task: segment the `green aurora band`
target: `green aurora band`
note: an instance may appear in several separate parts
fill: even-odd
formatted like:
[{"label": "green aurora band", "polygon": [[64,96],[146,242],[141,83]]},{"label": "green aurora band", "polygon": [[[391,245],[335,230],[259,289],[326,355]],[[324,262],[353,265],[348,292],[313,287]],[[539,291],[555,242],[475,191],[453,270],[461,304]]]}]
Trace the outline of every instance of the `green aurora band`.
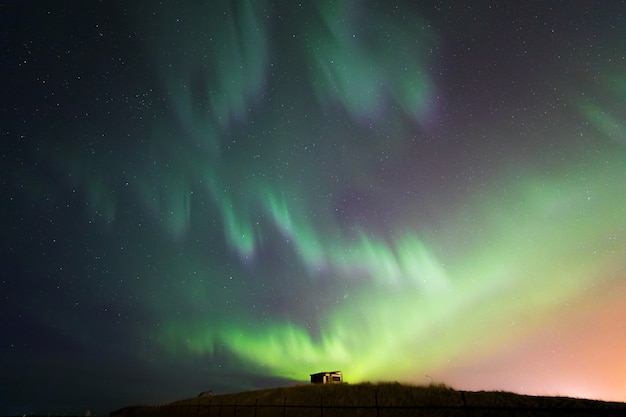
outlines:
[{"label": "green aurora band", "polygon": [[[219,45],[208,34],[201,40],[188,38],[210,22],[218,5],[200,5],[186,26],[199,29],[167,34],[173,52],[176,45],[207,44],[175,59],[179,66],[166,65],[162,75],[178,117],[203,150],[202,157],[187,155],[193,162],[186,175],[205,186],[220,215],[227,245],[243,260],[252,261],[270,242],[266,236],[281,236],[303,269],[311,295],[300,295],[297,301],[308,320],[260,317],[252,310],[234,313],[227,319],[171,319],[163,325],[159,341],[172,352],[210,355],[226,350],[273,375],[300,380],[312,370],[341,368],[352,382],[393,377],[410,380],[430,369],[444,368],[454,357],[476,357],[508,347],[545,317],[580,296],[600,280],[614,279],[623,269],[625,199],[623,191],[624,171],[615,157],[600,158],[582,169],[556,169],[543,176],[529,172],[503,173],[508,182],[481,191],[465,209],[450,213],[448,221],[437,230],[427,230],[428,244],[410,218],[397,220],[394,236],[383,238],[356,224],[349,233],[333,219],[331,206],[324,207],[312,218],[307,207],[320,202],[306,190],[315,189],[307,177],[284,178],[281,170],[238,162],[237,144],[226,140],[265,95],[263,79],[271,73],[268,44],[260,5],[242,1],[238,10],[245,24],[225,23],[231,44]],[[338,4],[318,7],[323,29],[309,35],[308,45],[319,45],[303,58],[314,93],[322,107],[332,106],[335,99],[356,122],[379,123],[387,116],[383,106],[390,96],[408,117],[425,123],[435,89],[419,56],[408,60],[401,50],[410,46],[405,39],[421,39],[424,51],[433,45],[433,36],[424,26],[417,30],[384,24],[370,26],[392,28],[399,48],[390,50],[374,42],[383,33],[358,33],[350,23],[350,8]],[[587,103],[580,109],[599,130],[610,137],[623,133],[623,128],[614,117]],[[186,199],[181,195],[166,199],[166,208],[174,215],[167,228],[173,233],[181,233],[189,216]],[[350,293],[331,303],[317,300],[317,286],[331,277],[333,290],[349,285]],[[301,172],[315,172],[321,168],[294,156],[285,166],[302,165]],[[217,67],[206,59],[212,53],[225,57]],[[211,304],[214,295],[203,301],[195,291],[193,305]],[[288,126],[281,124],[283,142],[290,135]],[[271,148],[263,141],[258,155]],[[407,134],[400,129],[391,133],[399,138]]]},{"label": "green aurora band", "polygon": [[[392,243],[363,235],[357,242],[331,241],[312,232],[312,227],[291,222],[288,208],[274,204],[269,205],[278,227],[289,230],[296,248],[316,247],[316,251],[298,251],[304,264],[324,262],[338,280],[362,279],[358,292],[319,315],[319,336],[313,336],[307,326],[289,322],[256,323],[252,326],[234,321],[205,327],[202,323],[169,322],[161,342],[176,350],[182,341],[186,349],[199,354],[212,353],[217,343],[277,376],[299,379],[313,369],[343,369],[353,382],[388,378],[390,374],[407,381],[429,369],[444,367],[449,359],[468,354],[478,356],[487,350],[497,350],[514,343],[529,326],[540,326],[543,318],[557,312],[559,307],[582,295],[601,280],[614,279],[623,271],[623,243],[626,238],[626,227],[623,220],[626,197],[618,185],[626,179],[618,160],[602,160],[588,166],[586,170],[539,178],[527,174],[525,180],[511,183],[509,196],[504,202],[499,189],[479,198],[470,211],[482,229],[469,232],[477,239],[467,243],[462,256],[452,259],[438,259],[415,234],[408,233]],[[448,224],[451,231],[466,227],[467,212]],[[494,334],[493,338],[476,339],[477,335]],[[521,320],[518,327],[509,325],[516,320]]]},{"label": "green aurora band", "polygon": [[[260,121],[252,117],[264,101],[285,99],[279,72],[273,67],[262,2],[200,2],[184,16],[186,30],[151,30],[159,73],[179,126],[175,129],[155,123],[149,156],[139,167],[120,154],[110,160],[86,160],[63,149],[53,153],[60,166],[68,167],[71,179],[86,188],[89,202],[111,222],[115,216],[114,181],[100,176],[97,167],[114,162],[136,175],[125,181],[170,236],[184,238],[193,216],[221,224],[225,244],[243,265],[264,267],[272,263],[264,256],[273,244],[288,249],[299,267],[281,278],[297,318],[259,312],[248,305],[232,307],[222,316],[210,316],[211,307],[217,300],[246,297],[245,287],[210,293],[203,282],[232,273],[211,263],[212,271],[184,290],[188,310],[195,311],[194,317],[167,314],[158,332],[158,341],[174,355],[190,353],[210,358],[225,350],[272,375],[301,380],[313,370],[342,369],[350,382],[390,378],[418,381],[426,370],[441,369],[454,359],[487,355],[512,345],[530,328],[541,327],[541,320],[594,287],[623,275],[626,238],[623,148],[625,131],[618,114],[605,112],[599,105],[581,100],[580,110],[608,145],[593,161],[572,158],[568,167],[554,167],[543,175],[516,167],[495,174],[500,180],[477,191],[463,207],[445,208],[446,223],[428,228],[413,221],[410,198],[403,203],[408,214],[395,219],[384,237],[362,221],[347,225],[337,220],[328,197],[340,189],[341,178],[371,186],[375,194],[384,188],[364,161],[345,166],[340,162],[355,151],[401,153],[390,141],[349,143],[320,125],[315,133],[303,133],[298,124],[309,125],[306,103],[298,112],[285,107],[287,121],[270,116]],[[349,6],[329,5],[316,9],[322,24],[302,42],[294,34],[296,56],[309,71],[300,76],[326,115],[336,111],[359,126],[375,125],[396,143],[409,136],[411,127],[401,121],[406,117],[419,125],[427,124],[436,89],[426,70],[426,51],[433,47],[434,37],[427,25],[403,27],[382,20],[373,25],[332,23],[354,19]],[[309,136],[329,161],[326,165],[310,157],[308,146],[295,147]],[[159,16],[168,17],[176,12],[163,6],[152,22],[146,17],[147,27],[165,28]],[[243,127],[255,123],[259,136],[239,139]],[[397,38],[391,51],[374,41],[384,35]],[[235,10],[235,20],[212,20],[212,16]],[[296,296],[289,284],[290,279],[305,287]],[[355,27],[374,27],[374,33],[359,33]],[[391,113],[386,107],[402,108],[403,117]],[[416,47],[420,53],[409,56],[401,51]],[[205,210],[195,213],[192,208],[198,200]],[[188,264],[169,274],[185,274]],[[205,27],[216,27],[215,34],[202,31]],[[211,62],[210,56],[222,56],[220,63]],[[279,86],[268,91],[267,79]],[[215,40],[227,32],[226,44]],[[332,301],[323,298],[334,291]],[[152,328],[145,337],[155,337]],[[276,267],[276,275],[287,273]]]}]

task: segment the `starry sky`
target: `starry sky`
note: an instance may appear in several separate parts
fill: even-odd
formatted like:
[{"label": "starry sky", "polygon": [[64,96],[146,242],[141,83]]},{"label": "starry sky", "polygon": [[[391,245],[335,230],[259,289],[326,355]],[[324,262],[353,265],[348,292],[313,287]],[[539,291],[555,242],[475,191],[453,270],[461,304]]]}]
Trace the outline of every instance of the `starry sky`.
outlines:
[{"label": "starry sky", "polygon": [[194,396],[207,389],[223,393],[308,382],[310,372],[340,369],[347,382],[401,381],[414,384],[443,383],[463,390],[506,390],[524,394],[559,395],[626,401],[626,116],[626,4],[622,1],[291,1],[249,0],[145,2],[7,1],[0,3],[1,47],[0,134],[0,414],[108,412],[131,404],[156,404]]}]

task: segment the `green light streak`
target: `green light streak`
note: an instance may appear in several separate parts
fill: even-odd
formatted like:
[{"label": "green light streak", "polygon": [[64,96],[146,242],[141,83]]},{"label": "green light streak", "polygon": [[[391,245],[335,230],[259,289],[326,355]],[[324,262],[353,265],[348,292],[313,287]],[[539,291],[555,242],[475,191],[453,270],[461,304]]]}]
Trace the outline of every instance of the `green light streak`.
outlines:
[{"label": "green light streak", "polygon": [[600,106],[590,102],[582,102],[579,106],[583,114],[592,125],[599,131],[612,140],[623,145],[626,145],[626,125],[617,117],[600,107]]},{"label": "green light streak", "polygon": [[[579,110],[590,123],[594,127],[606,137],[618,144],[622,146],[626,146],[626,124],[622,121],[624,114],[626,114],[626,83],[626,76],[621,75],[613,77],[613,82],[609,84],[606,93],[612,100],[601,100],[604,104],[601,106],[591,99],[579,99],[577,103]],[[607,110],[609,107],[611,111]]]},{"label": "green light streak", "polygon": [[253,255],[255,248],[254,230],[250,222],[243,216],[237,216],[236,211],[231,203],[227,200],[223,200],[220,207],[224,224],[226,240],[230,247],[237,251],[241,255],[245,257],[249,257]]},{"label": "green light streak", "polygon": [[[268,187],[262,187],[260,193],[263,205],[274,221],[276,227],[291,238],[297,254],[302,259],[304,263],[310,267],[315,268],[321,264],[325,263],[326,256],[319,242],[319,238],[310,224],[303,219],[295,220],[284,196],[279,197]],[[302,208],[295,212],[302,213]]]},{"label": "green light streak", "polygon": [[379,70],[371,65],[371,60],[357,52],[348,55],[339,46],[322,51],[317,51],[316,61],[319,63],[322,80],[317,80],[318,94],[325,102],[327,96],[339,99],[352,115],[358,119],[367,116],[371,113],[378,112],[378,107],[382,93],[380,87],[382,76],[378,74]]},{"label": "green light streak", "polygon": [[[433,43],[432,34],[424,28],[418,29],[419,25],[405,25],[377,16],[366,16],[354,14],[351,9],[360,6],[348,3],[334,4],[327,3],[319,6],[319,12],[324,24],[320,30],[312,35],[311,45],[316,45],[310,56],[311,82],[321,103],[326,105],[338,100],[355,120],[382,119],[390,98],[398,102],[403,110],[417,121],[425,122],[433,95],[432,82],[421,59]],[[395,48],[388,48],[391,43]]]},{"label": "green light streak", "polygon": [[408,76],[400,81],[400,87],[394,89],[394,95],[404,111],[417,120],[423,120],[430,110],[431,100],[434,94],[433,88],[427,80],[419,79],[423,77],[417,74],[412,77]]},{"label": "green light streak", "polygon": [[[156,32],[152,26],[145,29],[154,41],[153,54],[176,115],[193,137],[216,152],[219,144],[215,131],[228,132],[234,123],[240,123],[247,120],[248,109],[265,87],[265,78],[269,60],[268,34],[264,22],[265,1],[234,1],[198,2],[186,5],[186,13],[182,16],[178,6],[165,4],[155,14],[158,21]],[[144,18],[138,21],[149,21]]]},{"label": "green light streak", "polygon": [[239,202],[237,205],[230,196],[228,188],[221,184],[210,171],[206,170],[202,174],[204,178],[202,182],[207,184],[208,189],[214,200],[221,215],[224,231],[225,239],[229,247],[235,251],[244,259],[248,259],[252,257],[256,249],[256,236],[253,224],[246,210],[241,207],[245,207],[245,202]]},{"label": "green light streak", "polygon": [[[217,32],[221,35],[221,39],[227,40],[227,45],[213,45],[213,56],[220,56],[223,64],[217,66],[216,82],[215,91],[211,88],[206,92],[211,101],[211,108],[218,114],[215,118],[225,129],[230,119],[245,118],[246,106],[260,91],[264,83],[264,77],[268,59],[268,48],[266,42],[267,34],[262,22],[263,18],[256,15],[254,4],[259,2],[242,1],[237,3],[237,7],[232,5],[227,9],[238,10],[239,14],[235,16],[228,12],[210,23],[218,24]],[[207,82],[214,79],[207,77]]]}]

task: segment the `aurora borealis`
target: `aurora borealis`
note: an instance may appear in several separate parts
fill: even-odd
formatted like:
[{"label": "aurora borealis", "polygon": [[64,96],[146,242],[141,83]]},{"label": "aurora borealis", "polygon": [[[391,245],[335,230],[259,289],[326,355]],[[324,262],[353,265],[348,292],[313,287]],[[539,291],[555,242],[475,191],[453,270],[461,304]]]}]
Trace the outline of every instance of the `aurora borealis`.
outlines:
[{"label": "aurora borealis", "polygon": [[82,413],[87,409],[103,414],[129,404],[155,404],[193,396],[202,391],[229,392],[306,382],[312,372],[341,369],[347,382],[394,380],[417,384],[440,382],[465,390],[507,390],[524,394],[559,395],[626,401],[626,99],[626,8],[624,2],[379,2],[360,0],[307,2],[225,1],[180,2],[6,3],[0,6],[3,34],[1,141],[0,414]]}]

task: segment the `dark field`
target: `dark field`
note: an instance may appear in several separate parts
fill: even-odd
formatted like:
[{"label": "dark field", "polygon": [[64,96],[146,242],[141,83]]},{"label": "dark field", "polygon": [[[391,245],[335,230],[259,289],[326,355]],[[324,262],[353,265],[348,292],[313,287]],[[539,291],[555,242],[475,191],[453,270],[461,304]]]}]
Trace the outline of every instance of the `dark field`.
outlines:
[{"label": "dark field", "polygon": [[252,391],[183,400],[155,407],[129,407],[111,413],[112,417],[262,417],[279,416],[288,417],[344,417],[443,416],[626,416],[626,403],[608,402],[560,397],[525,396],[506,392],[471,392],[457,391],[442,385],[433,385],[425,387],[404,385],[396,383],[362,384],[308,385]]}]

